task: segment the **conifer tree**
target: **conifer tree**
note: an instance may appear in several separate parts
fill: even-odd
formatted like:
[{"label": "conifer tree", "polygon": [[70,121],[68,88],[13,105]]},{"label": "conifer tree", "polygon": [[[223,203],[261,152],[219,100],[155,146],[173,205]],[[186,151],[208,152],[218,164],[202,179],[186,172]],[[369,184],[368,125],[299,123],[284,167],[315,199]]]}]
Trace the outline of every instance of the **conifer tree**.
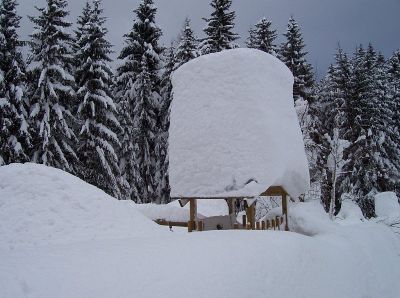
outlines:
[{"label": "conifer tree", "polygon": [[309,102],[312,101],[312,90],[314,83],[312,66],[306,61],[306,55],[308,54],[305,50],[305,44],[298,23],[291,17],[288,24],[287,31],[284,35],[286,39],[284,43],[281,44],[279,52],[279,57],[287,66],[291,71],[295,79],[293,91],[295,101],[301,97]]},{"label": "conifer tree", "polygon": [[[319,178],[321,189],[321,194],[325,208],[328,212],[330,205],[340,207],[340,191],[335,189],[340,187],[340,178],[345,177],[339,172],[334,173],[329,165],[328,157],[336,154],[332,150],[332,140],[336,140],[335,144],[344,143],[340,140],[345,140],[345,130],[347,121],[347,116],[346,112],[349,106],[351,87],[350,83],[351,77],[351,65],[348,56],[339,47],[335,57],[335,63],[329,67],[328,73],[321,83],[318,92],[317,100],[310,105],[313,107],[313,113],[317,118],[315,129],[312,133],[312,137],[318,149],[315,176]],[[335,180],[339,180],[336,186]],[[331,202],[334,198],[337,202]],[[345,160],[343,155],[341,159]]]},{"label": "conifer tree", "polygon": [[213,0],[210,4],[213,10],[211,14],[210,18],[203,18],[207,23],[206,28],[203,30],[206,36],[202,41],[200,45],[200,49],[202,54],[206,54],[218,52],[228,49],[236,48],[237,46],[234,42],[239,38],[238,34],[234,33],[233,29],[234,29],[235,12],[231,10],[232,0]]},{"label": "conifer tree", "polygon": [[350,108],[346,111],[348,120],[344,133],[351,145],[348,150],[347,157],[349,161],[344,170],[349,173],[342,184],[342,192],[350,194],[353,199],[357,201],[365,215],[369,217],[374,216],[374,207],[373,196],[378,192],[392,190],[399,176],[397,169],[396,143],[394,139],[395,133],[390,124],[393,117],[393,112],[390,107],[390,101],[388,95],[388,89],[385,65],[385,59],[376,53],[371,44],[366,51],[361,46],[357,50],[354,58],[351,85],[352,89],[351,93]]},{"label": "conifer tree", "polygon": [[[190,25],[190,20],[187,18],[185,21],[184,27],[181,33],[177,47],[176,52],[174,55],[174,59],[176,62],[174,66],[175,69],[179,68],[182,65],[195,58],[199,56],[198,50],[197,49],[198,45],[197,44],[197,40],[192,29]],[[173,57],[171,52],[169,58]],[[171,61],[171,59],[168,60]]]},{"label": "conifer tree", "polygon": [[71,25],[66,19],[69,13],[66,9],[68,1],[62,0],[46,0],[46,8],[38,8],[39,16],[30,18],[34,25],[35,30],[31,37],[31,51],[29,63],[31,86],[30,95],[32,103],[30,114],[33,132],[34,144],[33,161],[74,173],[77,159],[75,146],[76,138],[73,129],[75,122],[72,111],[76,104],[75,99],[75,81],[72,74],[73,68],[73,56],[71,52],[72,40],[68,30]]},{"label": "conifer tree", "polygon": [[[78,17],[77,22],[77,28],[74,33],[75,33],[75,41],[73,45],[74,47],[74,53],[76,53],[79,49],[80,51],[79,41],[85,29],[85,28],[90,20],[91,16],[92,8],[89,2],[87,0],[80,16]],[[79,62],[76,61],[77,66],[79,66]]]},{"label": "conifer tree", "polygon": [[[168,152],[168,144],[170,120],[170,106],[173,99],[171,78],[174,71],[183,60],[179,62],[177,61],[173,43],[172,43],[165,58],[165,62],[164,71],[161,80],[161,93],[162,99],[160,107],[160,112],[159,123],[160,131],[156,145],[156,151],[158,156],[160,157],[158,165],[157,173],[159,176],[158,180],[160,181],[157,192],[160,199],[160,203],[164,204],[170,202],[170,192],[168,168],[169,167]],[[181,59],[188,58],[190,56],[183,56],[182,54]]]},{"label": "conifer tree", "polygon": [[[113,79],[113,74],[111,68],[108,64],[111,60],[109,56],[111,52],[111,45],[106,39],[107,29],[103,26],[107,19],[102,16],[101,0],[94,0],[92,9],[90,9],[90,18],[79,29],[77,44],[78,48],[75,58],[79,66],[76,72],[76,82],[78,86],[77,96],[79,104],[78,113],[82,124],[79,135],[79,144],[78,151],[82,165],[79,169],[79,175],[86,181],[102,189],[111,195],[118,198],[121,196],[120,189],[120,176],[117,153],[119,145],[118,134],[120,127],[117,117],[117,109],[111,94]],[[85,10],[83,15],[79,20],[85,20]]]},{"label": "conifer tree", "polygon": [[277,37],[276,29],[271,29],[272,23],[264,17],[253,27],[255,28],[250,29],[249,33],[250,35],[247,41],[247,46],[250,48],[254,48],[265,52],[271,54],[275,56],[277,48],[274,42]]},{"label": "conifer tree", "polygon": [[[395,143],[397,144],[396,148],[398,161],[400,157],[400,50],[397,50],[390,58],[388,62],[388,71],[389,89],[389,93],[390,103],[389,107],[393,112],[393,118],[390,125],[395,133],[394,138]],[[400,179],[395,186],[395,191],[400,198]],[[397,173],[400,173],[400,165],[397,163]]]},{"label": "conifer tree", "polygon": [[25,93],[25,85],[26,81],[25,70],[25,64],[21,52],[22,43],[18,37],[17,30],[20,26],[21,17],[17,15],[16,9],[18,4],[16,0],[2,0],[0,7],[0,70],[1,74],[0,83],[0,165],[12,163],[29,161],[29,152],[31,144],[31,139],[28,126],[27,101]]},{"label": "conifer tree", "polygon": [[[393,140],[394,138],[394,142],[397,146],[395,147],[397,159],[397,173],[400,173],[400,166],[399,162],[400,156],[400,51],[396,51],[389,60],[387,70],[388,68],[389,93],[390,103],[389,107],[393,113],[393,117],[390,125],[394,133]],[[394,189],[399,197],[400,195],[400,180],[395,183]]]},{"label": "conifer tree", "polygon": [[118,69],[117,88],[117,94],[120,106],[125,108],[121,122],[123,126],[121,171],[131,187],[129,191],[130,198],[140,203],[159,202],[161,198],[157,198],[157,191],[160,174],[155,172],[159,169],[160,158],[156,153],[156,141],[162,130],[158,127],[159,122],[161,101],[159,71],[161,67],[161,61],[160,56],[163,50],[158,43],[162,33],[155,23],[156,9],[152,0],[142,0],[135,11],[136,17],[132,30],[126,36],[125,45],[119,57],[123,62]]}]

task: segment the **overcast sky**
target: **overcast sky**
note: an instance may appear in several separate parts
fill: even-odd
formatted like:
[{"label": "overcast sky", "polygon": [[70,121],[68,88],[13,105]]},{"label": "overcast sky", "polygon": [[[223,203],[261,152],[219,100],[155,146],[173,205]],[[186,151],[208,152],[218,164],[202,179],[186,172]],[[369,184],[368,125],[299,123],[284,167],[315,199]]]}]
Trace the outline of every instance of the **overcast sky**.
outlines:
[{"label": "overcast sky", "polygon": [[[272,21],[279,34],[279,41],[281,41],[290,15],[294,16],[301,26],[309,55],[309,59],[319,75],[323,74],[330,63],[338,43],[348,52],[352,52],[357,44],[371,42],[387,56],[400,47],[400,0],[233,0],[233,8],[236,12],[236,30],[242,37],[238,43],[243,44],[248,34],[248,29],[263,16]],[[185,16],[192,19],[193,28],[199,37],[203,36],[202,30],[205,24],[201,17],[208,17],[211,11],[208,0],[154,0],[158,8],[157,23],[163,31],[163,42],[167,45],[177,36],[182,27]],[[115,47],[116,54],[120,51],[123,44],[123,34],[129,31],[132,25],[134,16],[132,11],[137,7],[139,0],[103,0],[103,6],[108,19],[109,39]],[[34,5],[42,7],[46,0],[20,0],[19,14],[23,17],[21,36],[26,39],[32,30],[32,25],[27,19],[26,15],[37,15]],[[70,20],[74,21],[80,13],[85,1],[81,0],[69,0]]]}]

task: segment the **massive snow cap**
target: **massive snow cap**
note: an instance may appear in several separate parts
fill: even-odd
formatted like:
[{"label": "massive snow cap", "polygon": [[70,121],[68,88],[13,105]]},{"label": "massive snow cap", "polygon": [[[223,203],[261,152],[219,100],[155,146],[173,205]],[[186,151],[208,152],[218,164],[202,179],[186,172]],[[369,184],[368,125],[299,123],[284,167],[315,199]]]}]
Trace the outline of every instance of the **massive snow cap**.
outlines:
[{"label": "massive snow cap", "polygon": [[176,71],[173,77],[173,89],[174,99],[172,105],[171,116],[169,153],[170,157],[170,180],[173,197],[240,196],[255,196],[260,194],[271,186],[281,185],[295,198],[309,189],[309,174],[302,136],[294,106],[292,93],[293,87],[293,76],[287,67],[275,57],[260,51],[251,49],[236,49],[199,57],[184,65]]}]

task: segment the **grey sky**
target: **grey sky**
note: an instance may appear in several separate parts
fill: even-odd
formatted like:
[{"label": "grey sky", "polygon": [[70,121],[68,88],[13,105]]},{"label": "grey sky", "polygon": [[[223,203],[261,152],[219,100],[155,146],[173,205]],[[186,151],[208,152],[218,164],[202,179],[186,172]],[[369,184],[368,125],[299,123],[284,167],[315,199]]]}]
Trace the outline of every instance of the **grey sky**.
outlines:
[{"label": "grey sky", "polygon": [[[290,15],[294,16],[301,26],[309,54],[309,59],[319,74],[324,73],[327,67],[332,61],[332,56],[339,42],[346,51],[352,52],[357,44],[371,42],[387,56],[400,47],[400,0],[233,0],[233,8],[236,12],[236,30],[243,38],[238,42],[243,45],[249,28],[262,17],[265,16],[272,21],[279,34],[280,42]],[[167,45],[175,38],[181,29],[185,17],[191,17],[193,27],[199,37],[203,37],[202,30],[205,24],[201,17],[208,17],[211,11],[208,0],[155,0],[158,9],[157,23],[164,33],[163,42]],[[103,6],[108,20],[109,38],[118,54],[123,44],[123,35],[130,30],[133,22],[133,11],[137,6],[140,0],[103,0]],[[24,17],[21,30],[21,37],[26,38],[32,32],[32,25],[25,15],[37,15],[34,5],[42,7],[46,0],[20,0],[19,13]],[[74,21],[81,11],[85,1],[81,0],[68,0],[71,13],[70,20]]]}]

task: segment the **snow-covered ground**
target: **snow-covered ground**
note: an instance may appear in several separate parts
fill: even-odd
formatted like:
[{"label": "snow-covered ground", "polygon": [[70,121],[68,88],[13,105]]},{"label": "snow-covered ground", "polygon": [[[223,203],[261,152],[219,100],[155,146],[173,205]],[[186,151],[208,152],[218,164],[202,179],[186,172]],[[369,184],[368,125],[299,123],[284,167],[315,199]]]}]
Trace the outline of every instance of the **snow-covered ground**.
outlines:
[{"label": "snow-covered ground", "polygon": [[253,231],[222,231],[195,233],[177,233],[158,226],[138,212],[133,203],[114,200],[99,190],[70,175],[55,169],[37,165],[28,164],[0,167],[0,298],[35,297],[75,297],[175,297],[301,297],[398,298],[400,291],[400,241],[386,225],[365,221],[360,221],[341,219],[341,224],[330,221],[317,201],[295,205],[290,210],[291,230],[297,232]]}]

